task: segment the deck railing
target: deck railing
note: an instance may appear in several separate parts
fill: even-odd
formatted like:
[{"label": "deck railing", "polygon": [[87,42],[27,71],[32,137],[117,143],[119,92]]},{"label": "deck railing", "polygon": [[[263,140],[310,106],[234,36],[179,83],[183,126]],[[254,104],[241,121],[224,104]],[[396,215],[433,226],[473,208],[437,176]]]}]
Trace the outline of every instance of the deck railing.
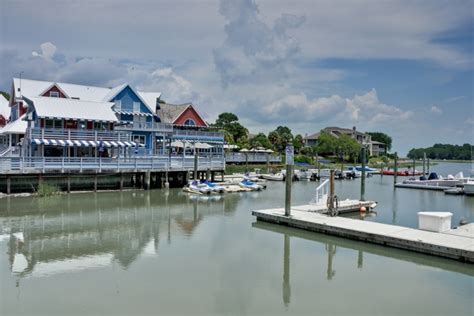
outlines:
[{"label": "deck railing", "polygon": [[268,158],[268,162],[275,163],[277,163],[281,162],[281,156],[268,153],[258,153],[250,152],[248,153],[226,153],[225,155],[227,164],[228,163],[244,163],[247,161],[250,163],[266,163]]},{"label": "deck railing", "polygon": [[[87,171],[100,172],[147,171],[190,171],[194,169],[194,156],[178,156],[174,157],[162,156],[156,156],[152,157],[114,158],[80,157],[76,157],[72,158],[68,157],[0,157],[0,174],[18,173],[47,172],[80,172]],[[211,156],[206,156],[198,157],[198,170],[223,170],[225,166],[224,156]]]},{"label": "deck railing", "polygon": [[173,124],[169,123],[146,122],[145,122],[143,123],[137,123],[122,125],[118,125],[114,128],[118,131],[120,130],[127,131],[145,131],[166,132],[172,132],[173,130]]},{"label": "deck railing", "polygon": [[197,137],[202,136],[207,137],[224,138],[224,136],[223,132],[212,131],[192,130],[185,130],[175,129],[173,133],[173,135],[178,136],[184,136],[193,137],[193,136]]},{"label": "deck railing", "polygon": [[130,141],[130,137],[131,133],[123,131],[104,131],[98,130],[66,129],[44,128],[31,128],[27,131],[27,135],[32,139],[38,138],[43,139],[73,140],[90,140],[97,141],[101,140],[108,141]]}]

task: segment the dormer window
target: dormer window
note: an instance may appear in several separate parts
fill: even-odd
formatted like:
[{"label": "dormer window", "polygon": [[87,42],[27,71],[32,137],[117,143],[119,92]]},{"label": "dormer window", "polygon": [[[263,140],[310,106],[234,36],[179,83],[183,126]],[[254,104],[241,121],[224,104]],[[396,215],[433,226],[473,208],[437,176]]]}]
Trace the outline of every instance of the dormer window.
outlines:
[{"label": "dormer window", "polygon": [[194,120],[192,119],[187,119],[184,123],[185,126],[195,126],[196,124]]},{"label": "dormer window", "polygon": [[140,112],[140,102],[133,102],[133,112]]},{"label": "dormer window", "polygon": [[115,101],[114,110],[117,111],[121,111],[121,100],[117,100]]},{"label": "dormer window", "polygon": [[50,98],[51,97],[59,98],[60,96],[58,91],[50,91],[49,94]]}]

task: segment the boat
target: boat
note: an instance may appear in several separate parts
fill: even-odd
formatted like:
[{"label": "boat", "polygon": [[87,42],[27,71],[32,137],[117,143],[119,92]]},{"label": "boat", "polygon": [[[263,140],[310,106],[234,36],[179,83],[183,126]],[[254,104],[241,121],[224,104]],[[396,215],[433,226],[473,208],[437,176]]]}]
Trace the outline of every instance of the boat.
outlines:
[{"label": "boat", "polygon": [[247,179],[243,179],[239,184],[239,186],[250,189],[254,191],[259,191],[263,189],[263,186],[260,185],[254,182]]},{"label": "boat", "polygon": [[260,177],[267,180],[274,181],[282,181],[286,178],[285,177],[282,173],[276,173],[274,174],[261,174]]},{"label": "boat", "polygon": [[183,188],[183,191],[190,193],[199,194],[211,194],[213,191],[211,187],[210,187],[205,183],[199,183],[198,181],[194,180],[190,182]]},{"label": "boat", "polygon": [[343,174],[345,178],[360,178],[362,176],[362,172],[357,170],[357,169],[353,167],[349,167],[349,168],[343,171]]},{"label": "boat", "polygon": [[[422,172],[414,170],[416,171],[414,173],[413,171],[406,169],[408,170],[403,170],[397,171],[397,176],[407,176],[422,175]],[[395,171],[393,170],[383,170],[383,175],[395,175]]]},{"label": "boat", "polygon": [[462,184],[464,182],[460,179],[457,179],[452,176],[451,176],[446,179],[441,176],[438,176],[436,172],[431,172],[428,178],[422,176],[418,179],[412,178],[405,180],[401,183],[405,184],[422,186],[445,187],[449,187],[447,188],[455,187]]},{"label": "boat", "polygon": [[[365,169],[364,167],[366,173],[380,173],[380,170],[366,166],[365,165]],[[350,171],[354,170],[360,172],[362,172],[363,169],[362,166],[350,166],[346,169]]]},{"label": "boat", "polygon": [[212,182],[206,180],[204,183],[205,184],[212,190],[212,192],[220,193],[224,193],[225,191],[225,187],[222,186]]},{"label": "boat", "polygon": [[314,179],[313,174],[311,171],[302,169],[300,170],[295,170],[295,175],[297,179],[297,180],[302,181],[309,181],[313,179]]},{"label": "boat", "polygon": [[474,179],[470,179],[465,182],[463,186],[464,190],[464,194],[469,195],[474,195]]}]

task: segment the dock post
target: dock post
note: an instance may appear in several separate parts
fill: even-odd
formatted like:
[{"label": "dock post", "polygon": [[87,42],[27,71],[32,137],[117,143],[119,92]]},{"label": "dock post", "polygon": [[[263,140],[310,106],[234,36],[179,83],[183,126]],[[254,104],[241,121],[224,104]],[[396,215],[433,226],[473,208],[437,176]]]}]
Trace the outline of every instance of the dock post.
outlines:
[{"label": "dock post", "polygon": [[206,180],[209,181],[210,179],[210,171],[209,167],[206,171]]},{"label": "dock post", "polygon": [[7,194],[10,194],[11,192],[11,176],[9,175],[7,175]]},{"label": "dock post", "polygon": [[415,176],[415,171],[416,167],[415,169],[416,165],[415,158],[413,158],[413,168],[412,175]]},{"label": "dock post", "polygon": [[292,144],[288,144],[286,147],[286,176],[285,183],[286,181],[285,200],[285,216],[291,216],[291,191],[293,174],[294,152],[294,148]]},{"label": "dock post", "polygon": [[321,168],[319,158],[318,153],[316,153],[316,158],[318,173],[318,178],[321,179]]},{"label": "dock post", "polygon": [[166,170],[165,175],[165,188],[169,188],[170,185],[169,184],[168,170],[167,172]]},{"label": "dock post", "polygon": [[426,174],[425,172],[426,170],[425,171],[426,156],[426,152],[424,152],[423,155],[423,176],[427,175]]},{"label": "dock post", "polygon": [[431,159],[427,158],[427,173],[429,176],[430,172],[430,160]]},{"label": "dock post", "polygon": [[194,180],[197,180],[198,178],[198,157],[197,152],[195,152],[194,159]]},{"label": "dock post", "polygon": [[145,190],[149,190],[150,189],[151,173],[150,171],[146,171],[144,174],[144,177],[143,186]]},{"label": "dock post", "polygon": [[67,177],[67,193],[70,193],[71,191],[71,183],[70,174],[68,174]]},{"label": "dock post", "polygon": [[211,174],[211,181],[214,182],[215,180],[215,171],[212,171]]},{"label": "dock post", "polygon": [[398,165],[398,155],[396,151],[394,154],[394,188],[397,182]]},{"label": "dock post", "polygon": [[120,186],[119,184],[120,188],[120,191],[124,190],[123,189],[124,180],[123,173],[121,173],[120,176]]},{"label": "dock post", "polygon": [[97,172],[94,177],[94,192],[98,191],[97,190],[98,183],[98,179]]},{"label": "dock post", "polygon": [[223,170],[221,173],[221,181],[224,182],[225,178],[225,176],[224,178],[225,173]]},{"label": "dock post", "polygon": [[365,187],[366,169],[366,147],[364,146],[362,146],[361,157],[362,162],[361,181],[361,186],[360,199],[361,201],[365,201]]},{"label": "dock post", "polygon": [[335,189],[334,185],[335,177],[335,171],[336,170],[332,169],[330,171],[330,183],[328,200],[329,200],[327,204],[328,204],[328,214],[331,216],[335,216],[335,208],[334,204],[335,196]]}]

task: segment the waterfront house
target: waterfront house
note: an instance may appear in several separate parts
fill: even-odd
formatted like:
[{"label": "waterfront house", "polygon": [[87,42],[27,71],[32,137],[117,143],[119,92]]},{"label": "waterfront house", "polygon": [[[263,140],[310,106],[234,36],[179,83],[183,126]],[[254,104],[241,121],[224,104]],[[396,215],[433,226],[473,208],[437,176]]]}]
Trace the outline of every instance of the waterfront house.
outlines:
[{"label": "waterfront house", "polygon": [[7,122],[10,115],[9,102],[10,101],[3,96],[5,95],[0,94],[0,128],[1,128],[6,125]]},{"label": "waterfront house", "polygon": [[[351,129],[347,128],[333,127],[327,127],[321,130],[325,132],[334,137],[338,138],[342,135],[346,135],[352,138],[357,141],[360,145],[364,145],[368,146],[370,156],[377,156],[381,154],[386,153],[386,144],[372,140],[369,134],[358,131],[355,126]],[[303,139],[304,145],[312,147],[317,145],[320,134],[320,132],[309,135],[306,135]]]}]

